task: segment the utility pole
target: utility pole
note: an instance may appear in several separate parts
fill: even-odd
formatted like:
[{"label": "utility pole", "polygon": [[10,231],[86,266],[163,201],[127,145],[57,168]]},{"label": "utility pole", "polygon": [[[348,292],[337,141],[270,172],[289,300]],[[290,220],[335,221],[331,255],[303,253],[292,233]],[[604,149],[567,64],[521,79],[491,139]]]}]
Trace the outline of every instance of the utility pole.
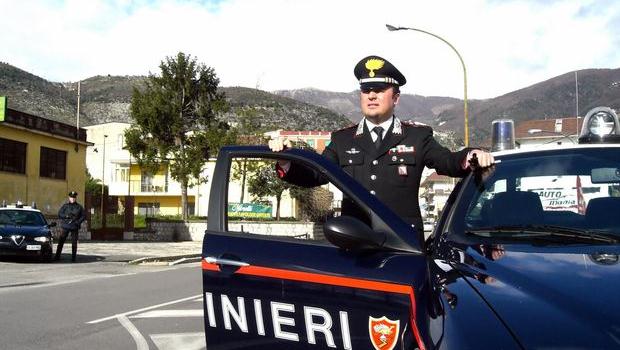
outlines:
[{"label": "utility pole", "polygon": [[77,111],[76,122],[77,132],[79,136],[80,118],[80,95],[81,85],[81,81],[78,81],[77,96]]},{"label": "utility pole", "polygon": [[101,221],[102,227],[104,227],[106,222],[105,217],[104,205],[105,173],[105,160],[106,144],[106,140],[108,136],[104,134],[103,137],[103,141],[102,162],[102,166],[101,197]]},{"label": "utility pole", "polygon": [[578,93],[579,95],[578,88],[578,78],[577,71],[574,72],[575,76],[575,91],[576,109],[576,113],[575,111],[576,117],[576,133],[577,139],[579,136],[579,122],[578,124],[579,118],[579,104]]}]

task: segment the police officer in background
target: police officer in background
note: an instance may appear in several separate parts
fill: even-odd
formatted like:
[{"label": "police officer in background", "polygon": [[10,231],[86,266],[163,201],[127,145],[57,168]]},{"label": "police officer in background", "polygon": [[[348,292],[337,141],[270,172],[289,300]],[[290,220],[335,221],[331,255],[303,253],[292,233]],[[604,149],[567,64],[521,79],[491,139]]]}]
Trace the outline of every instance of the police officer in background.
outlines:
[{"label": "police officer in background", "polygon": [[77,192],[71,191],[68,195],[68,201],[62,205],[58,213],[59,219],[61,219],[61,226],[62,230],[57,247],[55,256],[55,260],[59,260],[61,255],[62,249],[67,236],[71,233],[72,237],[72,262],[76,261],[78,237],[78,234],[81,224],[85,219],[84,209],[80,204],[76,202]]},{"label": "police officer in background", "polygon": [[[336,131],[331,134],[331,143],[323,150],[323,155],[340,166],[374,195],[417,230],[421,242],[423,242],[423,225],[418,200],[418,195],[422,172],[425,166],[435,169],[439,174],[457,177],[462,177],[468,174],[473,164],[472,158],[477,157],[477,167],[490,167],[494,162],[493,156],[488,152],[477,149],[466,148],[458,152],[453,152],[442,146],[434,139],[432,129],[424,124],[404,122],[394,116],[394,108],[399,103],[400,92],[399,88],[407,82],[404,75],[388,61],[378,56],[369,56],[359,61],[354,69],[354,74],[360,84],[360,101],[363,118],[357,125]],[[296,163],[280,160],[276,167],[279,177],[291,183],[306,187],[317,186],[328,182],[321,174]],[[349,198],[344,198],[342,204],[342,214],[356,217],[368,222],[365,214]],[[269,147],[276,152],[292,147],[291,140],[269,140]]]}]

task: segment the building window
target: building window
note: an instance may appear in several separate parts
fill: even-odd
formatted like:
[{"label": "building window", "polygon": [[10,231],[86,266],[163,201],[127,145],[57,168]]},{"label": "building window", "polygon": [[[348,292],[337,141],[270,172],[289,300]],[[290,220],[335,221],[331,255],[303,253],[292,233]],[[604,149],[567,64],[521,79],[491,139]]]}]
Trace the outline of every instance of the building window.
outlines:
[{"label": "building window", "polygon": [[66,160],[67,152],[59,150],[43,147],[41,147],[40,158],[40,176],[42,177],[65,180],[66,178]]},{"label": "building window", "polygon": [[124,134],[120,134],[118,135],[117,136],[117,143],[116,148],[117,150],[121,150],[125,147],[124,140]]},{"label": "building window", "polygon": [[25,174],[26,156],[26,143],[0,138],[0,171],[1,171]]},{"label": "building window", "polygon": [[147,217],[152,217],[159,214],[160,210],[160,203],[154,202],[156,203],[138,203],[138,213],[139,215],[143,215]]},{"label": "building window", "polygon": [[129,168],[126,166],[118,165],[117,164],[113,174],[113,181],[116,182],[125,182],[129,181]]}]

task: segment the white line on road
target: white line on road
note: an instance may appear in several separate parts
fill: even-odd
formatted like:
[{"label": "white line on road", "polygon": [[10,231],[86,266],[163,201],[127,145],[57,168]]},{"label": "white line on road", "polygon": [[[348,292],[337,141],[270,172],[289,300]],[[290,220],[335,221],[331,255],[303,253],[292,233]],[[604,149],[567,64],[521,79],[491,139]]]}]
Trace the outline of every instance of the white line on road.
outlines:
[{"label": "white line on road", "polygon": [[206,339],[204,333],[199,332],[197,333],[180,333],[158,334],[151,334],[150,337],[159,350],[174,350],[178,349],[189,350],[197,350],[206,349]]},{"label": "white line on road", "polygon": [[150,311],[131,316],[131,318],[164,318],[179,317],[177,318],[186,317],[203,317],[204,313],[204,309],[171,309],[167,310],[158,310]]},{"label": "white line on road", "polygon": [[137,350],[149,350],[149,347],[147,341],[137,329],[125,315],[118,315],[117,318],[121,324],[130,334],[136,343],[137,347]]},{"label": "white line on road", "polygon": [[117,318],[121,316],[126,316],[150,310],[157,308],[174,304],[194,299],[198,298],[202,298],[202,294],[184,298],[168,302],[139,309],[123,313],[87,322],[87,324],[94,324]]}]

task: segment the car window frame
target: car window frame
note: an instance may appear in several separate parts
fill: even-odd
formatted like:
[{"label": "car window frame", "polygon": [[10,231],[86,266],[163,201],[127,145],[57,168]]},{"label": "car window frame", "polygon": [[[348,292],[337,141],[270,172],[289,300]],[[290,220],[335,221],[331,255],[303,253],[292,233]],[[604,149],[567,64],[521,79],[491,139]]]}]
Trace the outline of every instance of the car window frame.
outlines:
[{"label": "car window frame", "polygon": [[357,202],[359,206],[369,214],[373,230],[385,232],[387,238],[382,248],[389,250],[395,250],[418,254],[422,254],[422,244],[418,241],[416,231],[367,190],[358,182],[345,172],[336,164],[316,153],[301,149],[294,148],[281,152],[272,152],[267,146],[227,146],[220,149],[213,174],[210,194],[207,227],[208,231],[228,234],[228,221],[226,208],[228,201],[228,184],[230,176],[231,163],[234,158],[255,158],[284,159],[301,163],[319,171],[335,186],[345,195]]}]

